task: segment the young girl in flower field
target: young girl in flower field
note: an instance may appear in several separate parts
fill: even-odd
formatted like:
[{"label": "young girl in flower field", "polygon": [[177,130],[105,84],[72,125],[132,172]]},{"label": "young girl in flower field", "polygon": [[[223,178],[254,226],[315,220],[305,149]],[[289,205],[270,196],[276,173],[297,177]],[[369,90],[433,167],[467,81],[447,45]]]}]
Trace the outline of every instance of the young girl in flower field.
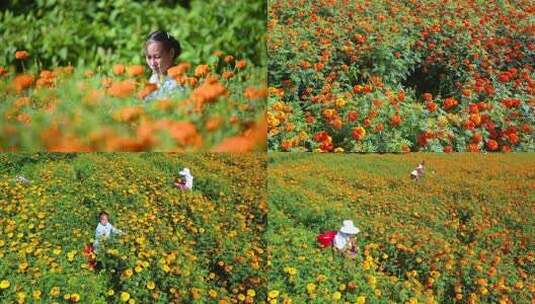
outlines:
[{"label": "young girl in flower field", "polygon": [[422,177],[423,177],[424,173],[424,161],[422,161],[411,173],[411,179],[416,180],[417,180]]},{"label": "young girl in flower field", "polygon": [[110,236],[115,234],[120,235],[124,234],[124,232],[114,227],[109,221],[109,215],[108,213],[103,211],[99,215],[99,222],[95,231],[95,240],[93,244],[93,251],[97,251],[99,244],[99,239],[104,238],[110,237]]},{"label": "young girl in flower field", "polygon": [[159,88],[144,98],[146,100],[162,97],[185,89],[177,83],[175,79],[167,75],[168,69],[173,66],[175,59],[180,55],[181,51],[180,43],[168,32],[162,31],[156,31],[151,33],[148,37],[144,47],[146,61],[153,73],[148,82],[154,84]]},{"label": "young girl in flower field", "polygon": [[333,246],[334,250],[344,254],[348,258],[352,259],[356,258],[358,250],[356,243],[355,237],[360,231],[354,224],[352,220],[344,220],[342,226],[335,236],[333,240]]},{"label": "young girl in flower field", "polygon": [[179,174],[181,178],[175,181],[175,185],[178,189],[183,190],[191,190],[193,186],[193,177],[190,172],[189,168],[185,168],[179,172]]}]

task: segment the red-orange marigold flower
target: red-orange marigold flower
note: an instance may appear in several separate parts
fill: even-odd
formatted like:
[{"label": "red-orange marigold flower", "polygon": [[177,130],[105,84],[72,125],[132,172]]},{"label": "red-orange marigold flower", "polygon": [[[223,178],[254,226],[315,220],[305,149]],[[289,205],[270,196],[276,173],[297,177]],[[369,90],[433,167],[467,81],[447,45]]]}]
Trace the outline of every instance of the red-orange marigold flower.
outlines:
[{"label": "red-orange marigold flower", "polygon": [[127,121],[132,121],[140,117],[144,112],[143,107],[139,106],[128,106],[130,107],[126,107],[122,108],[116,112],[115,112],[113,116],[115,120],[124,122]]},{"label": "red-orange marigold flower", "polygon": [[179,77],[184,75],[191,66],[190,64],[186,62],[183,62],[179,64],[168,69],[167,74],[172,77]]},{"label": "red-orange marigold flower", "polygon": [[250,87],[246,88],[244,92],[244,96],[248,99],[252,100],[259,99],[264,99],[267,97],[268,93],[268,92],[267,88],[263,87],[261,88]]},{"label": "red-orange marigold flower", "polygon": [[120,75],[124,74],[125,70],[125,66],[122,64],[117,64],[113,66],[112,70],[115,75]]},{"label": "red-orange marigold flower", "polygon": [[489,139],[486,144],[487,149],[490,151],[496,151],[498,148],[498,144],[495,140],[491,139]]},{"label": "red-orange marigold flower", "polygon": [[138,98],[140,99],[144,99],[145,97],[149,95],[156,90],[157,90],[157,85],[152,83],[146,83],[144,87],[138,94]]},{"label": "red-orange marigold flower", "polygon": [[26,74],[20,74],[15,77],[12,81],[13,84],[18,93],[28,88],[33,84],[34,78],[32,75]]},{"label": "red-orange marigold flower", "polygon": [[134,77],[142,75],[144,72],[144,67],[141,65],[134,65],[129,67],[128,66],[127,72],[130,77]]},{"label": "red-orange marigold flower", "polygon": [[198,65],[196,68],[194,73],[195,77],[202,77],[207,75],[209,71],[209,69],[208,65],[204,64],[205,65]]},{"label": "red-orange marigold flower", "polygon": [[244,69],[247,65],[247,63],[245,59],[241,59],[243,60],[236,61],[235,66],[238,69]]},{"label": "red-orange marigold flower", "polygon": [[398,126],[400,125],[402,120],[401,119],[400,115],[396,114],[397,115],[392,116],[390,120],[390,122],[392,125],[393,126]]},{"label": "red-orange marigold flower", "polygon": [[451,97],[450,98],[446,98],[444,101],[444,107],[446,110],[450,109],[454,107],[458,104],[458,102],[455,98]]},{"label": "red-orange marigold flower", "polygon": [[125,98],[129,96],[134,92],[135,88],[135,84],[133,81],[129,80],[125,80],[118,82],[114,82],[108,90],[108,94],[112,96],[121,98]]},{"label": "red-orange marigold flower", "polygon": [[362,140],[366,134],[366,130],[362,127],[356,127],[352,129],[352,137],[356,140]]},{"label": "red-orange marigold flower", "polygon": [[15,58],[19,60],[24,60],[28,58],[29,58],[29,53],[26,51],[17,51],[15,54]]}]

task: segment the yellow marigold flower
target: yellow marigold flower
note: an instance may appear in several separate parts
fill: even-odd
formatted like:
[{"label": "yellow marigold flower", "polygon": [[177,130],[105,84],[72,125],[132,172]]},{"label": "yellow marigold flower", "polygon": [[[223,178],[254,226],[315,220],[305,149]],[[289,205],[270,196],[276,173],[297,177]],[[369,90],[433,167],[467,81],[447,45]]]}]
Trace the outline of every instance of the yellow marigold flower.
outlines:
[{"label": "yellow marigold flower", "polygon": [[133,270],[129,268],[127,269],[123,272],[123,274],[126,278],[130,278],[133,274]]},{"label": "yellow marigold flower", "polygon": [[341,108],[345,106],[347,102],[344,98],[341,97],[337,99],[335,104],[337,108]]},{"label": "yellow marigold flower", "polygon": [[107,293],[108,296],[113,296],[115,293],[113,289],[109,289]]},{"label": "yellow marigold flower", "polygon": [[130,298],[130,296],[128,292],[121,292],[120,297],[121,301],[123,302],[127,302]]},{"label": "yellow marigold flower", "polygon": [[60,288],[58,287],[53,287],[50,292],[50,294],[52,297],[56,297],[59,296],[60,292]]},{"label": "yellow marigold flower", "polygon": [[155,288],[155,282],[151,281],[148,281],[146,285],[147,289],[152,290]]},{"label": "yellow marigold flower", "polygon": [[2,280],[0,283],[0,289],[6,289],[10,286],[10,282],[7,280]]},{"label": "yellow marigold flower", "polygon": [[211,298],[216,298],[218,294],[217,291],[213,290],[214,289],[210,289],[208,293]]},{"label": "yellow marigold flower", "polygon": [[333,293],[332,298],[335,301],[337,301],[341,299],[341,293],[338,291],[337,291]]},{"label": "yellow marigold flower", "polygon": [[268,297],[274,299],[278,297],[279,295],[279,291],[277,290],[273,290],[268,293]]},{"label": "yellow marigold flower", "polygon": [[251,297],[255,297],[256,293],[255,290],[251,289],[248,289],[247,292],[247,296]]},{"label": "yellow marigold flower", "polygon": [[76,303],[77,302],[80,300],[80,295],[76,293],[72,293],[70,299],[71,301]]},{"label": "yellow marigold flower", "polygon": [[24,292],[20,291],[22,292],[17,292],[17,302],[20,303],[24,303],[25,301],[26,296]]},{"label": "yellow marigold flower", "polygon": [[32,292],[32,297],[36,300],[40,299],[41,297],[42,292],[40,290],[36,290]]}]

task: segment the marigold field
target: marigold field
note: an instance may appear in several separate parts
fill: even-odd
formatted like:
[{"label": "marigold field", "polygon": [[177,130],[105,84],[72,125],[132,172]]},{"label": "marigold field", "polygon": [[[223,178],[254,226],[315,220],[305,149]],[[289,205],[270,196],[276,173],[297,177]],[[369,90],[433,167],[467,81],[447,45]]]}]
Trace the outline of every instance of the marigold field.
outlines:
[{"label": "marigold field", "polygon": [[[142,99],[155,90],[157,86],[147,83],[148,74],[144,66],[119,63],[106,70],[87,70],[82,67],[60,67],[49,70],[32,68],[22,73],[0,67],[0,151],[46,151],[63,152],[96,151],[243,151],[264,150],[266,145],[265,99],[267,95],[265,80],[265,68],[253,66],[248,60],[215,51],[209,63],[195,66],[183,61],[167,72],[185,87],[185,92],[156,100],[146,102]],[[24,51],[16,53],[17,59],[26,60],[32,55]]]},{"label": "marigold field", "polygon": [[[266,157],[262,154],[233,155],[227,154],[112,154],[108,153],[74,154],[1,154],[0,161],[0,303],[252,303],[255,299],[267,297],[265,241],[263,237],[267,218],[267,201],[265,190]],[[101,209],[111,214],[110,222],[127,234],[102,241],[96,256],[98,268],[92,270],[83,251],[84,246],[92,242]],[[189,167],[195,178],[193,192],[181,192],[171,186],[174,177],[183,166]],[[30,180],[30,184],[18,183],[13,179],[17,175],[22,175]]]},{"label": "marigold field", "polygon": [[[266,235],[269,256],[268,303],[533,303],[535,291],[534,213],[535,209],[535,165],[532,153],[490,154],[461,153],[456,155],[419,153],[391,155],[346,155],[295,153],[275,153],[270,156],[268,180],[269,224]],[[338,230],[345,219],[352,219],[361,231],[356,237],[359,250],[356,260],[347,259],[333,252],[330,248],[321,249],[316,241],[318,233],[331,230]],[[425,160],[425,176],[417,182],[410,180],[409,173],[421,160]]]},{"label": "marigold field", "polygon": [[462,151],[535,151],[535,101],[535,7],[530,0],[500,1],[447,1],[425,0],[421,1],[361,0],[270,0],[268,15],[269,96],[268,101],[268,149],[276,151],[380,152],[421,151],[445,152]]}]

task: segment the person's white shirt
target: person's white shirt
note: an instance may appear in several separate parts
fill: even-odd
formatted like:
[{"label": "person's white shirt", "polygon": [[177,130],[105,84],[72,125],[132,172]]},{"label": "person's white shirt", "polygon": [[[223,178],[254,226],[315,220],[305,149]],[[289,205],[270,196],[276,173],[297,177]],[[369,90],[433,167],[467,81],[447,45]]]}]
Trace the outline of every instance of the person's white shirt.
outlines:
[{"label": "person's white shirt", "polygon": [[352,235],[340,232],[341,231],[338,231],[334,238],[333,243],[334,247],[338,249],[339,250],[343,250],[346,246],[348,243],[349,239]]},{"label": "person's white shirt", "polygon": [[95,240],[93,246],[95,249],[97,248],[99,243],[98,244],[99,239],[103,238],[104,237],[108,237],[112,234],[122,234],[124,233],[120,230],[116,228],[110,223],[109,222],[105,225],[99,222],[96,229],[95,234]]},{"label": "person's white shirt", "polygon": [[189,175],[183,175],[185,179],[185,187],[190,190],[192,189],[193,185],[193,176]]}]

